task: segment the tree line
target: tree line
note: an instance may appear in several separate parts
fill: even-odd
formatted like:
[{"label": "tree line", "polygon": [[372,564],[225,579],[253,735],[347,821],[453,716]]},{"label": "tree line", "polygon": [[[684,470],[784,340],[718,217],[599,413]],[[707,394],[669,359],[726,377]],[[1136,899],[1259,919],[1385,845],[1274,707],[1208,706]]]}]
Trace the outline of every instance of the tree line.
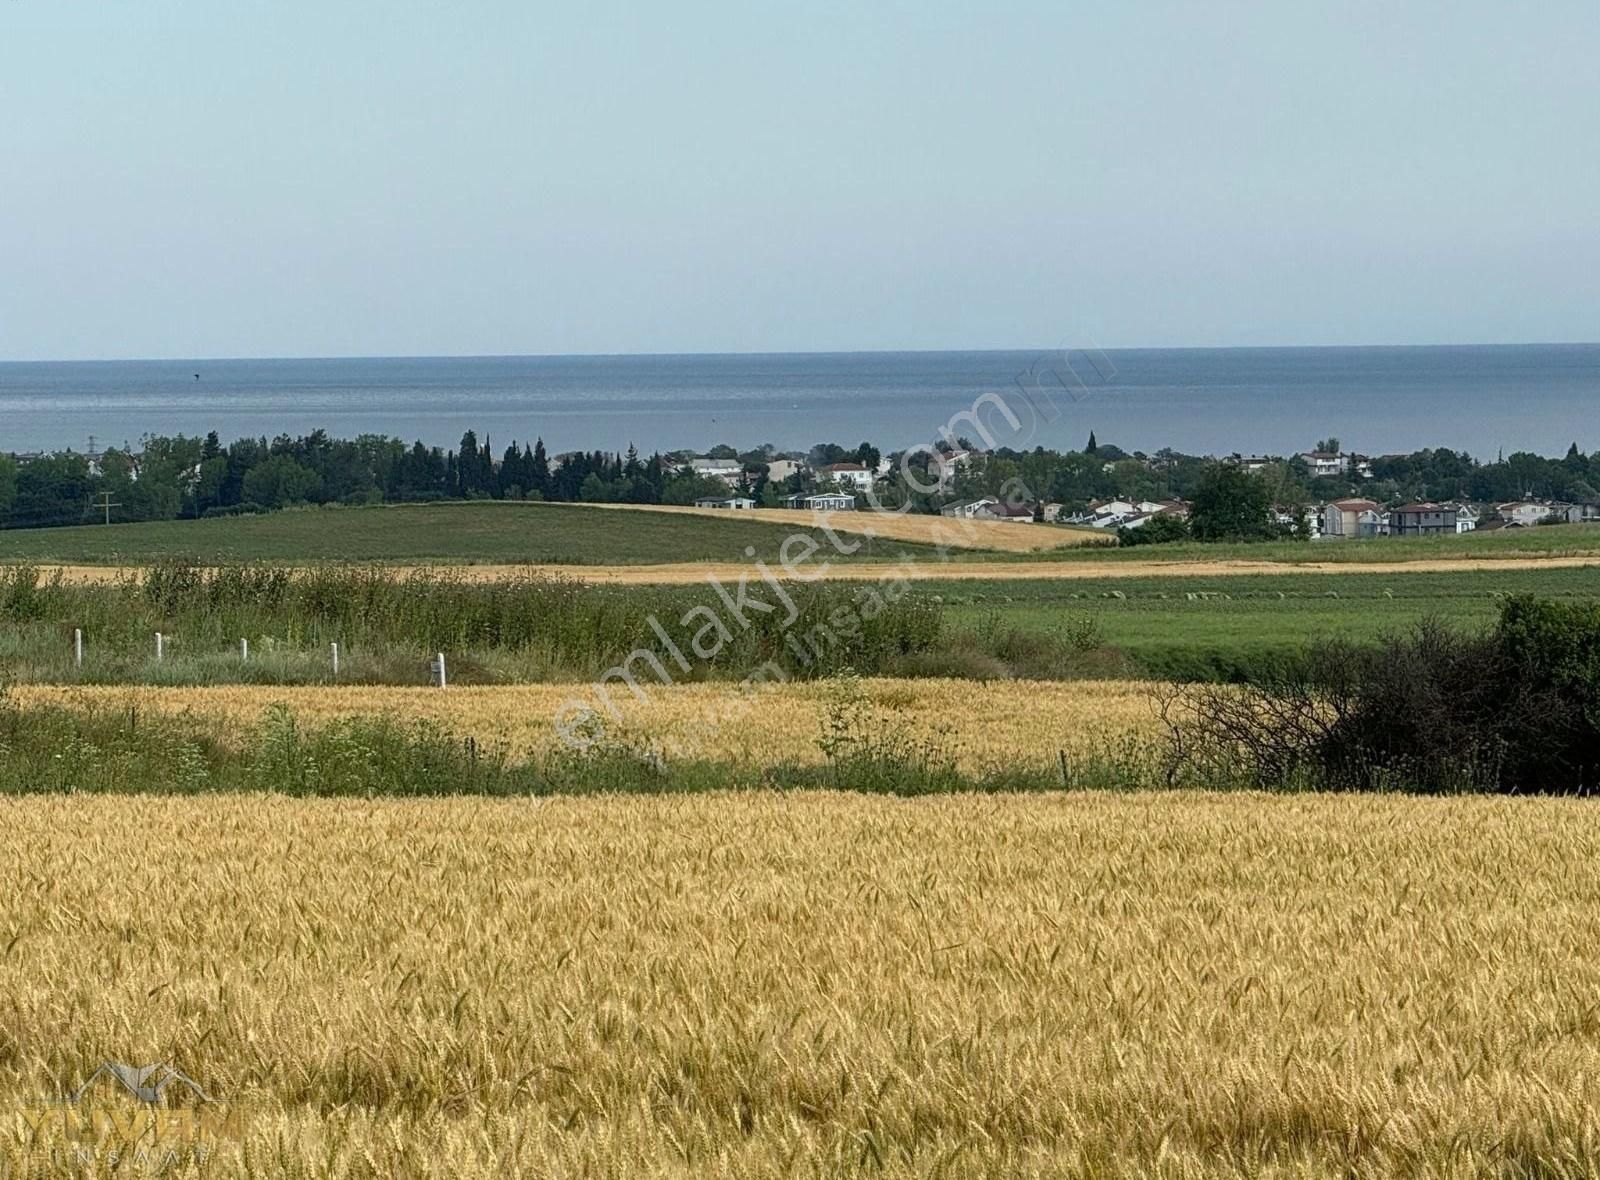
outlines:
[{"label": "tree line", "polygon": [[[224,446],[216,435],[145,438],[139,453],[113,448],[93,457],[66,451],[21,462],[0,453],[0,527],[19,528],[86,523],[193,518],[273,510],[300,504],[366,504],[458,499],[538,499],[558,501],[687,504],[702,496],[728,494],[728,484],[679,469],[683,454],[590,451],[551,456],[541,441],[512,443],[497,451],[491,439],[469,431],[449,449],[382,435],[337,439],[320,430],[300,437],[244,438]],[[1559,460],[1524,452],[1484,463],[1445,448],[1372,458],[1370,475],[1315,476],[1299,456],[1273,461],[1241,483],[1229,462],[1167,450],[1131,453],[1091,436],[1081,450],[975,451],[964,438],[941,446],[949,462],[920,448],[902,465],[896,452],[876,494],[881,505],[934,513],[949,501],[989,495],[1063,504],[1068,512],[1102,499],[1218,501],[1240,519],[1258,520],[1260,505],[1279,506],[1292,516],[1308,505],[1357,493],[1382,502],[1406,499],[1496,502],[1533,497],[1584,503],[1600,501],[1600,452],[1585,456],[1575,444]],[[806,467],[774,480],[770,470],[781,454],[771,445],[741,451],[722,443],[710,449],[709,457],[739,460],[745,491],[765,506],[778,506],[786,495],[827,486],[813,471],[835,461],[877,466],[883,454],[868,441],[851,448],[830,441],[810,448]]]},{"label": "tree line", "polygon": [[727,485],[676,471],[659,453],[643,459],[632,446],[625,453],[581,452],[552,459],[540,439],[530,445],[513,442],[497,455],[489,441],[468,430],[457,448],[445,449],[374,434],[336,440],[320,429],[300,438],[242,439],[224,446],[217,437],[147,437],[139,454],[112,448],[95,457],[68,451],[22,461],[0,454],[0,528],[42,527],[104,521],[108,512],[114,522],[208,517],[268,511],[303,504],[366,504],[464,499],[535,499],[600,502],[691,503],[695,497],[725,490]]}]

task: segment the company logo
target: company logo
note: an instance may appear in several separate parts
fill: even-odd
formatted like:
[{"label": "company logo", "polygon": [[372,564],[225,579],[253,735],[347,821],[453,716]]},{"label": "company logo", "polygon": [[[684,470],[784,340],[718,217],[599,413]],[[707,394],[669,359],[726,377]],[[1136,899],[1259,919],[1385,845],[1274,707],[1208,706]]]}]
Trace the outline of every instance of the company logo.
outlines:
[{"label": "company logo", "polygon": [[176,1082],[201,1103],[209,1103],[213,1101],[196,1082],[167,1063],[160,1063],[138,1067],[108,1061],[101,1065],[68,1101],[77,1104],[88,1094],[101,1077],[111,1077],[140,1102],[155,1104],[162,1102],[164,1089]]},{"label": "company logo", "polygon": [[160,1168],[208,1158],[219,1142],[243,1140],[243,1111],[213,1098],[200,1084],[167,1061],[141,1066],[105,1061],[63,1099],[26,1106],[20,1111],[33,1149],[49,1155],[54,1163]]}]

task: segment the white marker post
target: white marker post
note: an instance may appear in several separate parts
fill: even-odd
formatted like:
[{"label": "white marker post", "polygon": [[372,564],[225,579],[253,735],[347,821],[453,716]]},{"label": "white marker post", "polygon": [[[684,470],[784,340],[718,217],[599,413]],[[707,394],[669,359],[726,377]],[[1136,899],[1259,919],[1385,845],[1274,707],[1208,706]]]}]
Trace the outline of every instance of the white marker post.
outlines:
[{"label": "white marker post", "polygon": [[435,670],[436,670],[439,688],[443,689],[447,687],[447,680],[445,656],[443,652],[438,652],[437,657]]},{"label": "white marker post", "polygon": [[242,661],[248,661],[249,657],[249,643],[247,638],[241,638],[240,644]]},{"label": "white marker post", "polygon": [[337,677],[339,673],[339,646],[337,642],[331,643],[332,672],[333,676]]},{"label": "white marker post", "polygon": [[83,660],[83,637],[81,629],[75,629],[74,634],[74,648],[75,666],[81,668]]},{"label": "white marker post", "polygon": [[164,646],[162,633],[156,631],[155,636],[155,657],[158,662],[162,661]]}]

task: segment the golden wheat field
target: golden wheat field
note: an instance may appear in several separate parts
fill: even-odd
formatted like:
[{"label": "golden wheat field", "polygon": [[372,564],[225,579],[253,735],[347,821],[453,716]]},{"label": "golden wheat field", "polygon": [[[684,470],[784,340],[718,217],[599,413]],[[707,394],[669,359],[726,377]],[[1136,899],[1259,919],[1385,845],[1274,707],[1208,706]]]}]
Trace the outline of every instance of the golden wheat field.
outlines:
[{"label": "golden wheat field", "polygon": [[[1103,530],[1057,525],[1036,526],[993,520],[963,520],[934,515],[872,511],[813,513],[782,509],[738,510],[736,518],[799,528],[822,522],[838,533],[861,534],[953,548],[1019,553],[1030,553],[1086,545],[1113,545],[1116,539]],[[604,504],[598,506],[628,511],[673,513],[727,519],[730,511],[689,506]]]},{"label": "golden wheat field", "polygon": [[[878,720],[949,751],[963,769],[976,771],[1022,760],[1053,761],[1065,750],[1069,755],[1102,753],[1154,732],[1156,719],[1149,684],[1136,681],[1025,682],[874,678],[861,681],[862,696]],[[568,699],[598,705],[590,685],[543,684],[454,688],[213,686],[186,688],[15,686],[9,693],[20,705],[58,703],[186,714],[213,720],[220,738],[242,737],[272,705],[287,705],[299,720],[315,725],[338,718],[379,714],[393,719],[434,721],[456,735],[504,748],[515,757],[552,748],[559,739],[554,727],[557,711]],[[621,731],[645,740],[672,758],[716,760],[751,766],[820,762],[821,722],[832,688],[821,682],[772,683],[745,694],[732,682],[653,687],[646,678],[647,699],[640,703],[621,685],[611,694],[622,715]]]},{"label": "golden wheat field", "polygon": [[0,1083],[18,1110],[0,1141],[11,1174],[52,1174],[49,1151],[68,1149],[22,1117],[110,1062],[171,1062],[232,1114],[241,1139],[206,1139],[208,1173],[262,1176],[1355,1176],[1581,1176],[1600,1170],[1600,959],[1600,812],[1583,800],[1154,794],[897,799],[801,793],[576,800],[293,801],[278,797],[0,799],[9,850],[0,868]]}]

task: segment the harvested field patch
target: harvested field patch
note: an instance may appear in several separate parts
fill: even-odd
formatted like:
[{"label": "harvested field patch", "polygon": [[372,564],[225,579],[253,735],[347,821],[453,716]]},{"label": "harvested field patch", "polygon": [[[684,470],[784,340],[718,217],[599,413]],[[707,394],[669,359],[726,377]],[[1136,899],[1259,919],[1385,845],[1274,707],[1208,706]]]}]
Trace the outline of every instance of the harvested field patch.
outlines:
[{"label": "harvested field patch", "polygon": [[729,518],[782,525],[797,529],[826,525],[838,533],[863,534],[955,549],[971,549],[1015,553],[1036,553],[1077,546],[1115,545],[1115,536],[1103,530],[1067,526],[1022,524],[991,520],[958,520],[935,515],[866,511],[814,513],[782,509],[724,510],[665,505],[602,505],[617,510],[694,515],[726,522]]},{"label": "harvested field patch", "polygon": [[[1147,685],[1136,681],[990,682],[878,679],[861,681],[863,696],[883,723],[952,751],[962,768],[978,770],[1018,760],[1049,762],[1065,750],[1070,754],[1097,753],[1126,740],[1153,734],[1155,721]],[[308,725],[361,715],[436,722],[457,735],[500,746],[517,756],[550,749],[559,739],[553,726],[557,711],[567,699],[594,700],[591,688],[580,683],[450,688],[216,686],[189,688],[70,687],[19,685],[10,691],[19,705],[55,704],[187,714],[215,721],[221,736],[244,733],[273,705],[283,705]],[[823,681],[764,686],[746,697],[733,682],[650,688],[645,702],[634,701],[624,685],[613,689],[625,732],[657,745],[668,757],[726,761],[746,766],[820,762],[821,720],[832,687]]]}]

